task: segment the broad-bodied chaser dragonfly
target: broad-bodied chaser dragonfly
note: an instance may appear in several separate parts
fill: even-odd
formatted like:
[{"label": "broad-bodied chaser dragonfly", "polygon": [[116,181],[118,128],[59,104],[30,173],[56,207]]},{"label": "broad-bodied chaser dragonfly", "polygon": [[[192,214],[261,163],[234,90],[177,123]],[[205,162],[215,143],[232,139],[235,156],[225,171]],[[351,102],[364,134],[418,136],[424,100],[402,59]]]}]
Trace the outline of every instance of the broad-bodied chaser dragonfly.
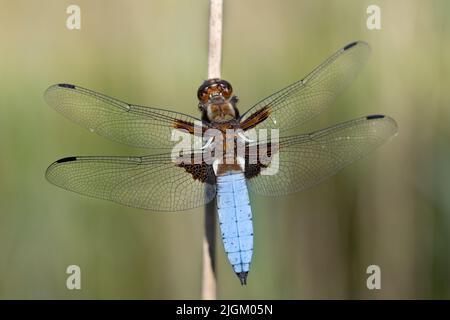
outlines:
[{"label": "broad-bodied chaser dragonfly", "polygon": [[[72,84],[59,84],[49,87],[45,93],[47,103],[67,117],[101,136],[132,146],[161,150],[146,156],[74,156],[61,159],[50,165],[46,172],[47,179],[59,187],[93,197],[110,200],[128,206],[159,211],[179,211],[202,206],[217,197],[217,209],[223,243],[229,261],[242,284],[246,284],[253,251],[253,237],[252,214],[248,192],[270,196],[286,195],[315,185],[382,144],[397,133],[397,125],[393,119],[383,115],[371,115],[362,117],[324,129],[305,134],[292,133],[299,126],[322,112],[359,72],[369,56],[370,48],[365,42],[353,42],[340,49],[303,79],[296,82],[260,101],[242,115],[237,108],[238,98],[234,96],[230,83],[221,79],[207,79],[197,90],[201,119],[172,111],[130,104]],[[201,139],[197,147],[174,154],[174,131]],[[277,141],[250,138],[246,133],[262,129],[279,129]],[[232,149],[231,161],[224,161],[222,148],[229,147],[229,141],[237,143]],[[273,165],[273,155],[277,155],[275,174],[262,174]],[[235,153],[238,141],[242,146],[240,155]],[[206,135],[211,128],[220,135]],[[269,161],[262,161],[262,150],[268,157]],[[227,142],[220,139],[222,134]]]}]

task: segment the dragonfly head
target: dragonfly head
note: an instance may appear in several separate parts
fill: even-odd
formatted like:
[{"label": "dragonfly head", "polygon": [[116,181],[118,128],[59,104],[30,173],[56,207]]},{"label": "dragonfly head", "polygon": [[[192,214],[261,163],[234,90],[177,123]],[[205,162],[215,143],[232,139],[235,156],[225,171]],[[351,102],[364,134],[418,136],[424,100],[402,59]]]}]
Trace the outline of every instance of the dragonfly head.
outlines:
[{"label": "dragonfly head", "polygon": [[199,101],[199,108],[203,115],[202,120],[209,122],[225,122],[239,117],[239,113],[236,106],[238,100],[236,96],[232,96],[232,87],[229,82],[218,78],[205,80],[198,90],[197,94]]}]

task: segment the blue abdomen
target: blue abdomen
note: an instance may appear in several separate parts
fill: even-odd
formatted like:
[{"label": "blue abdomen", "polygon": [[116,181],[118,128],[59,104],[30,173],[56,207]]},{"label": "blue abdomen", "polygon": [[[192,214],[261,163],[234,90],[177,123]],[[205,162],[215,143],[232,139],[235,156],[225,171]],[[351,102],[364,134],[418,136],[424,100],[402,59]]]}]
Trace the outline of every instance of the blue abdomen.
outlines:
[{"label": "blue abdomen", "polygon": [[253,235],[252,216],[247,186],[244,174],[241,172],[231,172],[217,177],[217,205],[221,234],[225,251],[234,270],[240,279],[242,284],[245,284],[252,257],[253,249]]}]

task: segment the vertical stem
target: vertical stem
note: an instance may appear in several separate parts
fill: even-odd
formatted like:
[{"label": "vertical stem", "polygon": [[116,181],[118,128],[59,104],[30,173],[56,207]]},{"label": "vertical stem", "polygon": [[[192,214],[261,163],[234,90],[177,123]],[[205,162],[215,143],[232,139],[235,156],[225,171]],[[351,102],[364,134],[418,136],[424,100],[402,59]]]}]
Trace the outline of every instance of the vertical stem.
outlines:
[{"label": "vertical stem", "polygon": [[208,64],[208,79],[221,77],[221,65],[222,43],[222,25],[223,17],[222,13],[223,9],[223,0],[210,0],[210,10],[209,33],[209,41]]},{"label": "vertical stem", "polygon": [[202,287],[202,300],[215,300],[217,295],[216,286],[215,243],[216,245],[216,202],[217,201],[213,200],[205,206],[205,233],[203,243],[203,264]]},{"label": "vertical stem", "polygon": [[[203,243],[203,263],[202,286],[202,299],[207,300],[215,300],[217,295],[216,286],[215,250],[216,228],[216,201],[214,200],[205,206],[205,233]],[[210,0],[209,42],[208,61],[208,79],[221,77],[221,64],[222,42],[222,20],[223,0]]]}]

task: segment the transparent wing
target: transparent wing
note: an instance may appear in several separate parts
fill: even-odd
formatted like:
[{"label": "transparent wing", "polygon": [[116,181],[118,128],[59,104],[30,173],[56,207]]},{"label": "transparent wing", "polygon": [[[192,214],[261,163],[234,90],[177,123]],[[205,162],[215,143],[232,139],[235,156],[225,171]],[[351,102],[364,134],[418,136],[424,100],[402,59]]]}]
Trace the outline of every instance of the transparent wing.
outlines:
[{"label": "transparent wing", "polygon": [[213,174],[212,168],[199,165],[195,168],[191,167],[190,174],[186,169],[173,163],[169,154],[161,154],[142,157],[72,157],[61,159],[50,165],[46,172],[46,178],[52,183],[62,188],[93,197],[109,200],[129,206],[159,211],[174,211],[190,209],[206,204],[215,197],[215,185],[201,182],[207,180],[207,175]]},{"label": "transparent wing", "polygon": [[159,109],[129,104],[96,92],[78,86],[67,84],[58,84],[50,87],[46,90],[44,97],[47,103],[68,118],[92,131],[112,140],[136,147],[163,149],[173,147],[174,143],[171,139],[174,128],[192,131],[195,120],[202,124],[199,119],[180,113]]},{"label": "transparent wing", "polygon": [[330,57],[302,80],[298,81],[275,93],[261,101],[244,113],[241,120],[244,128],[277,128],[281,131],[287,132],[290,129],[295,128],[314,117],[324,110],[335,98],[352,81],[362,68],[368,58],[370,52],[370,48],[366,42],[354,42],[342,48]]},{"label": "transparent wing", "polygon": [[365,155],[385,142],[397,133],[397,123],[389,117],[374,115],[353,120],[325,129],[308,134],[293,136],[279,139],[279,153],[278,164],[275,156],[269,166],[274,173],[278,165],[278,171],[273,175],[264,175],[260,174],[249,180],[249,186],[252,191],[259,194],[271,196],[282,195],[302,190],[317,184],[337,172],[342,168]]}]

